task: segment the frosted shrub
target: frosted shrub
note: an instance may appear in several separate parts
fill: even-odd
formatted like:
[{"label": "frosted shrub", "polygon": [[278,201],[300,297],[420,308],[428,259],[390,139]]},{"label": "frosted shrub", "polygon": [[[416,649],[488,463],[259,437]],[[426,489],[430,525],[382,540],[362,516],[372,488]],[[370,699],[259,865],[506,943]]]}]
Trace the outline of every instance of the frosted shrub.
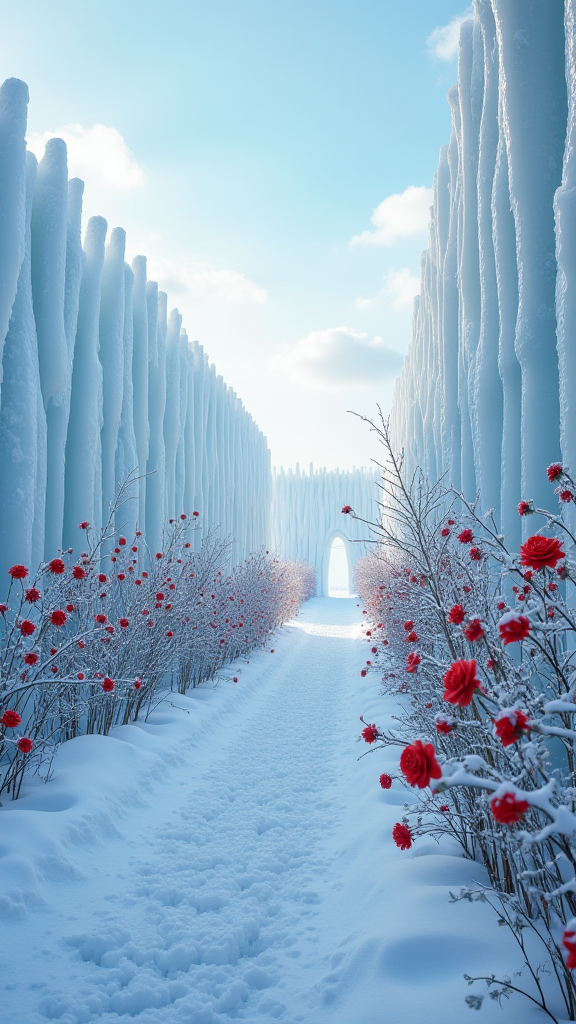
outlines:
[{"label": "frosted shrub", "polygon": [[[485,900],[493,906],[518,943],[533,988],[523,992],[555,1020],[548,1004],[562,1001],[569,1020],[576,1019],[576,853],[576,631],[574,539],[567,525],[565,511],[574,501],[575,485],[560,465],[549,466],[548,475],[557,492],[561,509],[555,514],[521,501],[519,515],[533,517],[534,529],[517,554],[510,553],[490,514],[481,517],[476,506],[438,484],[430,487],[419,471],[408,482],[391,448],[386,424],[376,428],[387,450],[387,463],[382,468],[381,522],[370,526],[379,540],[372,553],[356,563],[356,586],[366,613],[365,634],[371,649],[364,672],[377,668],[387,691],[398,696],[400,709],[394,728],[382,729],[375,723],[364,723],[363,738],[374,748],[393,745],[400,749],[398,778],[413,795],[401,822],[394,826],[393,839],[401,849],[408,849],[423,835],[450,836],[466,855],[486,865],[490,885],[462,891],[455,899]],[[507,979],[484,979],[494,999],[522,990]],[[469,1006],[479,1008],[483,996],[469,996]],[[392,777],[381,775],[380,784],[388,789]]]},{"label": "frosted shrub", "polygon": [[149,551],[140,532],[129,538],[106,529],[94,539],[88,522],[80,523],[81,552],[65,551],[32,573],[26,566],[12,566],[6,598],[0,606],[0,790],[18,796],[24,772],[48,765],[59,742],[86,733],[106,733],[114,726],[135,720],[157,702],[159,690],[176,689],[181,693],[214,677],[225,664],[265,644],[271,631],[293,616],[315,588],[315,573],[308,565],[283,563],[262,550],[253,554],[242,564],[227,572],[229,545],[213,531],[194,550],[192,525],[184,515],[167,526],[163,551]]}]

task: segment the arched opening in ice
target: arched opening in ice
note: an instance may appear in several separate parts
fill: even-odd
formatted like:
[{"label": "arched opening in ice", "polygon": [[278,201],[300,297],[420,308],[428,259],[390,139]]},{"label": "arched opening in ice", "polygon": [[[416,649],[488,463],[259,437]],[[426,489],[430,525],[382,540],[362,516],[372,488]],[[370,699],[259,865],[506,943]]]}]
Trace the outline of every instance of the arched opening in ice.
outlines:
[{"label": "arched opening in ice", "polygon": [[329,557],[328,578],[328,595],[331,597],[350,597],[350,578],[348,557],[344,541],[341,536],[337,536],[332,540]]}]

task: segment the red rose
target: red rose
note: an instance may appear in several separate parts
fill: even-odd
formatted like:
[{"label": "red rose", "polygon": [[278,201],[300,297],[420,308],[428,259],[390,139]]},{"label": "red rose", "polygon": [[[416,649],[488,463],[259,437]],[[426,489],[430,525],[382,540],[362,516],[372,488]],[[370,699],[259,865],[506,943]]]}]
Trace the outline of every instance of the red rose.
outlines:
[{"label": "red rose", "polygon": [[366,726],[363,730],[361,734],[365,741],[370,744],[378,739],[378,730],[376,724],[371,724]]},{"label": "red rose", "polygon": [[23,636],[30,636],[34,633],[35,629],[34,623],[29,620],[23,620],[20,624],[20,631]]},{"label": "red rose", "polygon": [[80,579],[84,579],[87,575],[84,569],[80,566],[75,566],[72,571],[73,577],[78,580]]},{"label": "red rose", "polygon": [[[350,514],[352,511],[352,506],[348,505],[346,505],[342,507],[341,512],[344,514]],[[199,514],[195,511],[192,515],[196,516]]]},{"label": "red rose", "polygon": [[114,682],[110,677],[105,677],[102,685],[102,689],[106,692],[111,692],[114,688]]},{"label": "red rose", "polygon": [[0,723],[6,728],[16,728],[21,722],[21,717],[18,712],[10,709],[6,709],[0,719]]},{"label": "red rose", "polygon": [[33,743],[29,738],[25,737],[21,737],[17,742],[17,746],[20,751],[25,754],[30,752],[33,748]]},{"label": "red rose", "polygon": [[571,491],[566,489],[560,491],[559,497],[562,502],[567,503],[573,500],[574,496]]},{"label": "red rose", "polygon": [[406,670],[408,673],[413,674],[416,672],[416,669],[421,660],[419,654],[412,652],[407,656]]},{"label": "red rose", "polygon": [[101,573],[98,575],[98,579],[100,583],[104,583],[107,582],[107,578],[105,574]]},{"label": "red rose", "polygon": [[193,511],[193,513],[192,513],[194,517],[197,517],[201,514],[197,511]]},{"label": "red rose", "polygon": [[464,621],[465,614],[463,606],[460,604],[455,604],[450,610],[448,614],[448,622],[455,624],[460,624]]},{"label": "red rose", "polygon": [[566,967],[570,970],[574,970],[576,967],[576,919],[573,918],[567,925],[562,938],[562,944],[569,954],[566,961]]},{"label": "red rose", "polygon": [[436,715],[435,724],[436,730],[443,735],[448,735],[454,728],[457,722],[451,717],[440,713]]},{"label": "red rose", "polygon": [[470,660],[460,659],[452,664],[443,677],[444,687],[443,699],[450,703],[465,707],[471,703],[475,690],[481,685],[479,680],[476,676],[477,664],[475,659]]},{"label": "red rose", "polygon": [[28,575],[28,569],[24,565],[18,564],[14,564],[8,571],[8,572],[12,579],[25,579]]},{"label": "red rose", "polygon": [[54,574],[59,575],[65,573],[65,564],[62,559],[58,558],[54,558],[48,563],[48,567],[50,571]]},{"label": "red rose", "polygon": [[126,545],[127,542],[125,537],[121,536],[118,541],[119,545],[123,546]]},{"label": "red rose", "polygon": [[387,774],[381,774],[379,779],[380,785],[384,790],[390,789],[392,785],[392,778]]},{"label": "red rose", "polygon": [[442,771],[435,757],[435,751],[432,744],[423,744],[419,739],[405,748],[400,758],[400,768],[410,785],[422,789],[429,785],[431,779],[439,779],[442,775]]},{"label": "red rose", "polygon": [[37,588],[33,587],[26,590],[25,595],[25,600],[30,603],[35,603],[40,599],[41,595],[40,591]]},{"label": "red rose", "polygon": [[480,639],[484,636],[484,633],[480,619],[476,618],[470,622],[464,631],[464,635],[469,642],[474,642]]},{"label": "red rose", "polygon": [[482,554],[479,548],[475,546],[470,548],[469,555],[472,560],[476,561],[480,561],[482,557]]},{"label": "red rose", "polygon": [[499,620],[499,629],[500,637],[503,641],[505,645],[522,640],[528,637],[531,630],[531,624],[529,619],[525,616],[517,614],[513,612],[508,612]]},{"label": "red rose", "polygon": [[88,521],[82,521],[79,525],[79,527],[80,529],[87,530],[89,526],[90,525]]},{"label": "red rose", "polygon": [[124,629],[128,627],[129,624],[129,620],[125,618],[121,618],[119,621],[119,625]]},{"label": "red rose", "polygon": [[67,617],[65,612],[61,610],[56,610],[51,613],[50,620],[53,625],[60,627],[64,625],[67,620]]},{"label": "red rose", "polygon": [[24,659],[25,663],[31,666],[36,665],[39,659],[39,655],[35,652],[29,652],[25,654]]},{"label": "red rose", "polygon": [[141,680],[140,679],[136,679],[134,683],[134,687],[137,689],[140,689],[142,684]]},{"label": "red rose", "polygon": [[441,536],[444,537],[448,537],[450,534],[450,529],[446,527],[441,530]]},{"label": "red rose", "polygon": [[392,832],[392,836],[395,843],[401,850],[405,850],[411,848],[412,844],[412,836],[409,829],[403,823],[396,823],[393,828]]},{"label": "red rose", "polygon": [[418,638],[417,633],[413,631],[406,635],[406,642],[413,643],[414,643],[418,642]]},{"label": "red rose", "polygon": [[562,549],[561,543],[555,538],[549,538],[539,535],[532,535],[520,548],[521,560],[521,564],[532,568],[538,571],[544,567],[555,568],[559,560],[565,557],[565,553]]},{"label": "red rose", "polygon": [[546,470],[549,481],[552,482],[563,473],[563,469],[561,464],[553,463]]},{"label": "red rose", "polygon": [[107,621],[107,617],[104,613],[100,613],[95,616],[95,622],[98,624],[105,624]]},{"label": "red rose", "polygon": [[473,539],[473,533],[471,529],[464,529],[458,536],[458,540],[462,543],[472,543]]},{"label": "red rose", "polygon": [[413,629],[414,625],[414,621],[413,620],[409,620],[404,623],[404,627],[405,631],[409,632]]},{"label": "red rose", "polygon": [[533,509],[531,508],[531,504],[525,501],[521,501],[518,506],[517,509],[519,516],[524,516],[532,513]]},{"label": "red rose", "polygon": [[504,710],[495,721],[495,730],[504,747],[517,743],[523,733],[528,733],[531,728],[527,715],[523,712],[519,710]]},{"label": "red rose", "polygon": [[514,824],[522,819],[529,807],[528,801],[522,800],[517,800],[515,794],[511,792],[507,792],[502,797],[494,797],[491,801],[490,805],[493,817],[500,823],[510,825]]}]

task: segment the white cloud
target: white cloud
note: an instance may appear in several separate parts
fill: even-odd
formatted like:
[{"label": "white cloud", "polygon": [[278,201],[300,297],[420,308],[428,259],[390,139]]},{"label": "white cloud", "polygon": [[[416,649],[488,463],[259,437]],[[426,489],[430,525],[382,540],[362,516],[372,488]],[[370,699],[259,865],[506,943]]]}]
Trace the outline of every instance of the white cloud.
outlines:
[{"label": "white cloud", "polygon": [[447,62],[452,62],[458,54],[461,24],[474,16],[474,9],[471,4],[463,14],[454,16],[446,26],[439,26],[434,29],[426,41],[427,48],[432,55],[438,59]]},{"label": "white cloud", "polygon": [[352,238],[350,245],[390,245],[400,239],[427,232],[430,216],[429,209],[433,200],[433,190],[422,186],[409,186],[404,192],[390,195],[382,201],[374,211],[371,218],[375,230],[365,231]]},{"label": "white cloud", "polygon": [[377,337],[371,339],[368,335],[343,326],[312,333],[300,340],[288,351],[274,361],[274,365],[286,371],[297,382],[316,389],[336,391],[355,385],[368,386],[387,379],[392,379],[400,372],[404,356]]},{"label": "white cloud", "polygon": [[148,263],[148,277],[157,281],[160,287],[167,292],[170,298],[186,297],[202,304],[219,303],[240,303],[263,304],[267,298],[267,291],[256,284],[243,274],[233,270],[194,270],[180,267],[168,260],[155,261],[151,259]]},{"label": "white cloud", "polygon": [[405,267],[397,270],[393,269],[388,271],[383,288],[379,290],[377,294],[371,298],[360,298],[355,301],[356,308],[367,309],[375,306],[383,300],[388,300],[391,307],[398,310],[411,307],[415,296],[420,293],[420,279],[412,274],[409,268]]},{"label": "white cloud", "polygon": [[57,137],[67,143],[69,175],[80,177],[88,184],[93,184],[116,189],[129,189],[144,186],[144,171],[127,145],[123,137],[117,129],[98,124],[86,129],[78,123],[66,125],[52,132],[32,133],[28,139],[28,148],[41,160],[46,143],[50,138]]}]

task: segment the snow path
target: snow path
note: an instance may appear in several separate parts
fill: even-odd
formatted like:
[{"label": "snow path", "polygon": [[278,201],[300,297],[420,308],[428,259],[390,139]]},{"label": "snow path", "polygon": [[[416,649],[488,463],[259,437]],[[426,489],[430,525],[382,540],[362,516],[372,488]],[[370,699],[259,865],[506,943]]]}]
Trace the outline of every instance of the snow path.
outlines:
[{"label": "snow path", "polygon": [[[60,871],[49,856],[51,838],[46,832],[46,865],[39,869],[41,904],[9,918],[1,956],[1,1024],[45,1024],[47,1018],[69,1024],[109,1024],[136,1019],[139,1024],[220,1024],[232,1020],[322,1024],[412,1024],[426,1002],[428,1024],[458,1024],[468,1016],[462,973],[497,969],[510,950],[486,908],[447,902],[448,890],[483,876],[479,867],[424,842],[416,853],[402,854],[391,844],[390,827],[400,816],[405,791],[395,787],[385,795],[376,784],[380,771],[396,768],[393,754],[356,760],[366,747],[356,745],[359,712],[383,724],[395,708],[378,695],[377,679],[358,677],[366,652],[355,600],[315,599],[274,639],[275,653],[261,652],[245,667],[237,688],[229,682],[183,703],[193,711],[189,717],[172,711],[181,729],[198,713],[203,726],[192,738],[175,734],[174,747],[153,770],[120,759],[139,756],[138,742],[155,732],[164,744],[171,725],[117,731],[118,739],[92,738],[65,745],[84,756],[110,749],[112,771],[135,773],[143,782],[131,795],[118,784],[119,811],[114,794],[114,773],[109,781],[112,821],[93,810],[90,828],[70,823]],[[71,803],[75,762],[70,757],[68,771],[1,814],[0,825],[14,823],[64,818]],[[538,1019],[520,1000],[505,1013],[506,1023]],[[485,1024],[504,1017],[493,1003],[482,1008]],[[87,765],[91,776],[100,771],[96,762]]]}]

